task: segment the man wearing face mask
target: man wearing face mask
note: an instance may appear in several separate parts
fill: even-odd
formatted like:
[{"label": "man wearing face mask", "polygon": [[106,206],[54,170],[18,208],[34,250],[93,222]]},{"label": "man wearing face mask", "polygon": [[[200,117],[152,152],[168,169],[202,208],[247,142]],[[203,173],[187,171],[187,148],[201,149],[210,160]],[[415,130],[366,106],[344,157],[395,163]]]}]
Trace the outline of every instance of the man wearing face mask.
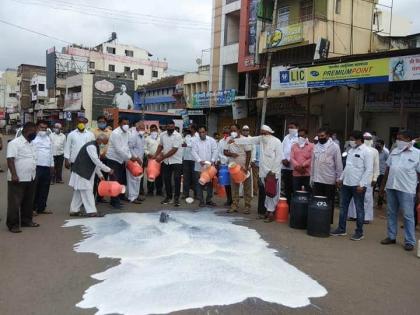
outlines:
[{"label": "man wearing face mask", "polygon": [[62,176],[62,171],[64,160],[64,149],[66,140],[66,136],[61,132],[62,127],[60,123],[56,123],[54,126],[53,131],[50,136],[52,143],[53,152],[54,160],[54,167],[55,165],[54,173],[52,177],[51,184],[58,183],[63,183]]},{"label": "man wearing face mask", "polygon": [[406,130],[402,130],[397,133],[396,148],[392,150],[387,161],[387,166],[379,194],[383,197],[386,188],[387,199],[388,221],[387,237],[380,243],[384,245],[395,244],[398,230],[398,211],[402,209],[404,217],[404,249],[408,251],[412,251],[416,243],[414,214],[413,211],[415,204],[416,194],[419,201],[420,199],[420,186],[417,184],[420,179],[420,151],[412,147],[413,132]]},{"label": "man wearing face mask", "polygon": [[[199,182],[201,171],[203,167],[208,167],[207,163],[211,163],[209,164],[213,166],[217,159],[218,154],[216,141],[212,138],[207,135],[207,129],[205,126],[201,126],[198,131],[199,137],[193,141],[192,146],[192,155],[195,160],[195,168],[194,166],[197,195],[199,202],[199,207],[212,206],[217,205],[212,201],[213,193],[213,185],[212,181],[202,186]],[[206,202],[204,202],[204,196],[203,192],[204,188],[207,192]]]},{"label": "man wearing face mask", "polygon": [[371,186],[373,174],[373,156],[371,151],[364,143],[363,133],[360,131],[354,131],[351,133],[349,143],[351,148],[348,152],[345,168],[340,178],[339,185],[341,188],[341,198],[339,224],[337,228],[329,233],[333,236],[346,236],[346,227],[348,210],[352,197],[354,200],[357,214],[356,229],[354,234],[352,235],[351,240],[355,241],[359,241],[364,238],[363,229],[363,225],[365,216],[364,205],[365,194],[368,186]]},{"label": "man wearing face mask", "polygon": [[21,135],[8,143],[7,152],[8,176],[7,174],[8,186],[7,213],[7,226],[10,232],[15,233],[21,233],[21,227],[38,227],[39,225],[33,221],[33,203],[35,195],[35,179],[36,173],[37,155],[34,146],[30,143],[36,138],[36,127],[34,123],[28,122],[23,127]]},{"label": "man wearing face mask", "polygon": [[[228,143],[230,139],[230,130],[228,127],[224,127],[223,132],[223,138],[220,139],[218,143],[218,164],[220,165],[227,166],[228,164],[228,158],[224,153],[224,151],[228,145]],[[226,193],[226,197],[227,199],[224,205],[230,207],[232,204],[232,196],[231,185],[228,185],[224,186]]]},{"label": "man wearing face mask", "polygon": [[[150,127],[150,134],[145,140],[145,153],[148,160],[153,158],[157,150],[160,143],[160,139],[157,126],[153,124]],[[156,188],[156,195],[161,196],[163,195],[162,191],[163,187],[162,176],[161,173],[155,180],[154,182],[148,181],[147,186],[147,191],[149,196],[153,196]]]},{"label": "man wearing face mask", "polygon": [[[138,161],[138,158],[133,156],[129,148],[129,120],[125,118],[119,118],[119,127],[112,131],[111,136],[109,140],[109,146],[106,155],[108,165],[113,171],[113,175],[109,178],[113,180],[117,181],[124,186],[126,182],[125,177],[125,163],[129,160]],[[127,200],[123,194],[118,197],[112,197],[110,203],[113,208],[117,209],[121,209],[121,204],[120,200]]]},{"label": "man wearing face mask", "polygon": [[311,178],[313,195],[327,197],[330,205],[331,223],[333,223],[335,194],[336,190],[336,185],[338,185],[341,174],[342,176],[343,166],[341,152],[339,147],[330,139],[328,131],[324,128],[318,129],[317,140],[317,144],[315,145],[311,163]]},{"label": "man wearing face mask", "polygon": [[[376,142],[375,146],[378,151],[379,155],[379,166],[380,174],[378,177],[377,181],[377,185],[378,191],[380,188],[382,183],[386,168],[386,162],[389,156],[389,151],[385,149],[385,145],[384,140],[380,139],[377,139]],[[378,207],[382,207],[383,203],[383,198],[380,196],[378,196]]]},{"label": "man wearing face mask", "polygon": [[291,163],[293,167],[293,192],[299,191],[301,190],[310,191],[310,185],[311,163],[314,146],[312,143],[310,143],[307,137],[307,129],[299,129],[298,134],[299,135],[298,142],[293,145],[291,151]]},{"label": "man wearing face mask", "polygon": [[287,200],[290,205],[293,188],[293,167],[290,161],[291,149],[294,144],[298,142],[298,124],[294,122],[288,123],[288,135],[286,135],[283,141],[283,149],[282,172],[282,178],[284,185],[284,189]]},{"label": "man wearing face mask", "polygon": [[[143,121],[136,122],[136,127],[129,132],[130,133],[128,143],[129,147],[132,157],[136,159],[138,163],[142,166],[143,164],[144,153],[145,141],[145,125]],[[127,181],[127,192],[128,198],[132,203],[139,204],[145,199],[140,200],[140,188],[143,183],[143,176],[139,177],[135,177],[128,171],[126,171]]]},{"label": "man wearing face mask", "polygon": [[[261,136],[235,139],[230,140],[229,143],[235,143],[245,145],[260,145],[259,176],[259,186],[261,187],[260,192],[264,192],[264,196],[259,195],[258,213],[259,211],[259,219],[266,218],[265,222],[269,223],[274,221],[274,212],[280,197],[281,179],[281,162],[283,158],[282,154],[283,154],[282,142],[277,138],[273,136],[274,132],[269,126],[263,125],[260,131],[260,135]],[[276,195],[273,197],[266,195],[265,188],[266,182],[273,180],[277,183]]]},{"label": "man wearing face mask", "polygon": [[184,149],[183,154],[183,199],[189,198],[190,190],[192,189],[194,193],[194,198],[196,198],[196,186],[194,182],[195,174],[194,167],[195,169],[195,161],[192,155],[192,150],[193,142],[199,138],[199,135],[197,131],[197,126],[194,124],[192,124],[189,129],[190,133],[185,136],[183,145]]},{"label": "man wearing face mask", "polygon": [[[175,124],[173,120],[168,121],[166,131],[161,134],[160,139],[160,143],[156,153],[155,153],[154,157],[158,162],[162,162],[162,171],[166,192],[166,198],[161,203],[165,205],[171,203],[173,197],[174,199],[174,206],[179,208],[180,204],[179,199],[180,195],[180,191],[182,171],[182,144],[183,142],[181,134],[175,131]],[[175,191],[173,195],[172,182],[172,177],[173,175]]]},{"label": "man wearing face mask", "polygon": [[48,123],[45,121],[41,120],[37,122],[38,132],[36,138],[31,142],[34,147],[37,155],[37,163],[35,183],[36,186],[35,191],[34,207],[35,215],[40,214],[51,214],[51,211],[46,210],[46,206],[49,193],[51,179],[51,175],[54,174],[54,162],[52,141],[47,133]]},{"label": "man wearing face mask", "polygon": [[[373,159],[373,174],[371,184],[367,187],[364,202],[364,207],[365,213],[364,224],[368,224],[373,221],[374,217],[373,202],[373,195],[374,191],[373,191],[380,173],[379,164],[379,154],[378,150],[373,147],[373,137],[371,133],[367,132],[363,135],[364,139],[364,143],[371,152]],[[356,221],[357,216],[355,207],[354,200],[352,200],[349,207],[349,211],[348,216],[350,221]]]},{"label": "man wearing face mask", "polygon": [[[250,172],[250,168],[252,145],[242,145],[235,143],[233,143],[228,145],[224,152],[225,156],[229,157],[229,163],[233,162],[241,166],[242,170],[245,172]],[[244,214],[250,214],[252,198],[252,177],[251,175],[242,183],[243,187],[245,206]],[[229,213],[238,212],[240,199],[239,194],[240,184],[235,183],[231,177],[232,201],[231,208],[226,212]],[[231,127],[231,139],[236,140],[245,137],[242,137],[239,131],[240,129],[238,125],[234,124]]]},{"label": "man wearing face mask", "polygon": [[65,166],[68,169],[70,169],[71,165],[75,160],[78,154],[81,147],[87,143],[91,141],[96,140],[94,134],[86,129],[86,125],[89,121],[84,117],[79,117],[77,120],[77,128],[68,134],[67,139],[64,150]]}]

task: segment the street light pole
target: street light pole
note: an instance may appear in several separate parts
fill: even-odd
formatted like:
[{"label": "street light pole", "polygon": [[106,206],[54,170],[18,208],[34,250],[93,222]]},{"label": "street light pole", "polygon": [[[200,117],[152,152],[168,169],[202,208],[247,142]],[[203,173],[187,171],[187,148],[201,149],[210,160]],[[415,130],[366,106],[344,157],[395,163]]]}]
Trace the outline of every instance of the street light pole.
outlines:
[{"label": "street light pole", "polygon": [[142,119],[144,122],[145,118],[145,107],[146,93],[147,91],[145,87],[143,87],[143,99],[142,114]]},{"label": "street light pole", "polygon": [[[261,126],[265,124],[266,113],[268,98],[268,91],[269,87],[265,87],[262,107],[261,122]],[[278,0],[274,0],[274,4],[271,29],[271,35],[276,30],[278,17],[277,10],[278,4]],[[267,54],[267,58],[266,69],[265,79],[267,79],[270,75],[272,59],[272,53],[270,50]]]}]

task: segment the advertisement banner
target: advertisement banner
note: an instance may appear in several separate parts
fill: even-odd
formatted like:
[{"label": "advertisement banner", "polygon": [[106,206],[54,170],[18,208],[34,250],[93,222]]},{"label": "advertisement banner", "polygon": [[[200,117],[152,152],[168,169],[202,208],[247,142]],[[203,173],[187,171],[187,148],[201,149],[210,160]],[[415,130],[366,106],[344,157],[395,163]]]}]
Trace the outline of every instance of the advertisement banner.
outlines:
[{"label": "advertisement banner", "polygon": [[104,76],[95,75],[93,79],[93,89],[92,112],[92,119],[96,121],[96,117],[103,114],[103,110],[106,108],[116,107],[123,110],[134,109],[133,99],[134,89],[134,80],[121,78],[111,78]]},{"label": "advertisement banner", "polygon": [[307,88],[307,68],[298,68],[288,69],[282,66],[277,67],[272,67],[272,79],[271,88],[272,90],[289,89],[303,88]]},{"label": "advertisement banner", "polygon": [[206,92],[196,93],[192,95],[192,108],[210,108],[210,101],[213,97],[215,101],[215,106],[220,107],[227,106],[231,106],[235,100],[237,92],[234,88],[229,90],[221,90],[214,92],[216,93],[210,92]]},{"label": "advertisement banner", "polygon": [[420,55],[411,55],[409,56],[405,56],[390,58],[389,67],[389,82],[412,80],[420,80]]},{"label": "advertisement banner", "polygon": [[380,59],[352,62],[312,67],[307,69],[307,81],[308,88],[315,88],[336,86],[354,84],[367,84],[388,82],[389,72],[388,68],[389,66],[389,58]]},{"label": "advertisement banner", "polygon": [[303,41],[303,27],[302,23],[292,24],[287,26],[278,28],[273,32],[268,33],[267,38],[267,48],[274,48],[296,43]]}]

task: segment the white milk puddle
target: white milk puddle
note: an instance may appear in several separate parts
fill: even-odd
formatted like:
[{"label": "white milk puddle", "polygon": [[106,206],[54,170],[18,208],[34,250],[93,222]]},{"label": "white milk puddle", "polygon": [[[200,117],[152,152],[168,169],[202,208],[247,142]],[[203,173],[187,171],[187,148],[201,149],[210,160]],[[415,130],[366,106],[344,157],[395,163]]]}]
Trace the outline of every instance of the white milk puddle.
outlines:
[{"label": "white milk puddle", "polygon": [[234,218],[218,216],[209,211],[196,213],[186,212],[171,212],[169,223],[159,223],[159,213],[138,214],[134,213],[111,214],[101,218],[68,220],[64,227],[83,226],[83,232],[87,238],[75,245],[75,251],[95,253],[101,258],[114,258],[121,259],[120,264],[91,277],[103,281],[90,287],[85,293],[82,301],[76,305],[81,308],[98,308],[97,314],[108,314],[115,313],[128,315],[159,314],[208,306],[234,304],[251,297],[291,307],[302,307],[310,304],[309,298],[327,295],[326,289],[308,276],[276,255],[276,251],[270,248],[255,230],[233,224]]}]

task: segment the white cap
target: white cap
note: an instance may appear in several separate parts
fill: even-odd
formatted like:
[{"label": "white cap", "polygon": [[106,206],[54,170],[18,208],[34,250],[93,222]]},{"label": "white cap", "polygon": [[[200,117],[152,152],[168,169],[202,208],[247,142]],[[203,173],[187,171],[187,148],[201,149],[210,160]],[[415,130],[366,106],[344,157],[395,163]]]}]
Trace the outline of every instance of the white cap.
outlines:
[{"label": "white cap", "polygon": [[249,130],[250,129],[248,125],[245,125],[241,128],[244,130]]},{"label": "white cap", "polygon": [[371,133],[367,132],[366,131],[363,135],[364,138],[372,138],[373,137]]},{"label": "white cap", "polygon": [[58,128],[62,128],[62,125],[60,123],[56,123],[55,122],[54,127]]},{"label": "white cap", "polygon": [[316,141],[318,141],[318,136],[315,136],[314,139]]},{"label": "white cap", "polygon": [[274,132],[269,126],[265,125],[264,124],[261,128],[262,131],[265,131],[270,133],[273,134]]}]

